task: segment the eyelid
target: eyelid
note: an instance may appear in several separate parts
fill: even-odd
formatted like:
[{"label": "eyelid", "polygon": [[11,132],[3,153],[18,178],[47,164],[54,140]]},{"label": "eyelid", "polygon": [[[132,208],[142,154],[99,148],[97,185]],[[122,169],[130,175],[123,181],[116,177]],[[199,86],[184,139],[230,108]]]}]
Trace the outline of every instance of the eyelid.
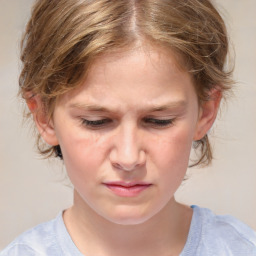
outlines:
[{"label": "eyelid", "polygon": [[[90,117],[79,117],[81,121],[82,126],[84,126],[90,129],[99,129],[107,127],[114,122],[114,120],[110,118],[98,117],[97,118],[93,117],[89,118]],[[149,126],[159,128],[167,128],[173,125],[173,124],[176,119],[177,118],[171,117],[173,118],[168,117],[162,118],[164,117],[156,117],[148,116],[150,117],[146,117],[142,118],[143,126]]]},{"label": "eyelid", "polygon": [[175,120],[175,118],[161,118],[145,117],[147,118],[143,118],[144,124],[145,122],[147,126],[148,125],[155,126],[160,128],[163,127],[161,128],[172,126]]},{"label": "eyelid", "polygon": [[81,118],[81,121],[82,125],[83,125],[90,128],[100,128],[105,126],[113,122],[112,121],[112,120],[108,118],[105,118],[90,120],[91,119]]}]

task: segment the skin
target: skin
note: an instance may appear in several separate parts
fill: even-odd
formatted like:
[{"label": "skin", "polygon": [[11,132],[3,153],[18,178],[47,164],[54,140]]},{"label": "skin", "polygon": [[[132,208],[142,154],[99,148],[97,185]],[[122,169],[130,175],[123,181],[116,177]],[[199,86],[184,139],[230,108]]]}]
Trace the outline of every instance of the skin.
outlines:
[{"label": "skin", "polygon": [[[173,54],[157,48],[139,47],[129,51],[103,56],[96,60],[85,82],[77,89],[62,96],[57,103],[52,121],[48,123],[47,118],[38,111],[34,112],[35,121],[42,136],[48,144],[61,146],[67,172],[74,187],[74,205],[64,212],[63,218],[70,235],[80,251],[86,255],[143,255],[179,255],[186,241],[192,216],[192,209],[175,201],[174,194],[182,182],[187,169],[192,142],[203,137],[212,125],[217,113],[220,97],[214,97],[199,107],[198,100],[190,75],[176,66],[176,60]],[[112,181],[133,182],[145,182],[148,186],[135,196],[117,195],[105,184]],[[40,98],[36,99],[40,110]]]}]

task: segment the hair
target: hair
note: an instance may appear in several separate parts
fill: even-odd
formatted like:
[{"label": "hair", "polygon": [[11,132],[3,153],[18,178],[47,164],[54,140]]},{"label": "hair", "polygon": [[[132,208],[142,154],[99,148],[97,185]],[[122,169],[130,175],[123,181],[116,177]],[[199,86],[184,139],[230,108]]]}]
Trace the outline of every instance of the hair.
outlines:
[{"label": "hair", "polygon": [[[227,58],[229,43],[225,24],[221,16],[209,0],[114,0],[37,0],[34,5],[31,17],[27,25],[21,44],[21,59],[23,66],[19,81],[21,95],[27,100],[27,95],[38,95],[42,100],[45,112],[50,120],[52,116],[57,99],[65,93],[80,86],[94,60],[105,53],[120,50],[125,50],[139,42],[148,42],[154,46],[162,46],[181,56],[183,68],[191,74],[198,97],[200,103],[209,100],[209,91],[216,88],[224,95],[230,88],[232,83],[232,70],[227,70],[225,63]],[[200,140],[192,144],[200,153],[193,166],[200,164],[209,164],[212,159],[212,152],[208,136],[206,135]],[[60,146],[47,146],[40,141],[39,134],[37,144],[41,154],[48,157],[53,155],[62,157]]]}]

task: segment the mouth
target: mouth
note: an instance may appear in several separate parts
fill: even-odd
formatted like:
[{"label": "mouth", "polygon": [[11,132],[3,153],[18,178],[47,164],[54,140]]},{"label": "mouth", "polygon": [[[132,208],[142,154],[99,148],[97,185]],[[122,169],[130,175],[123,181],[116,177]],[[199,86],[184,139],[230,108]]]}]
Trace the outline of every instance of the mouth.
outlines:
[{"label": "mouth", "polygon": [[103,183],[107,188],[115,194],[122,197],[133,197],[137,196],[147,189],[152,186],[152,184],[143,182],[121,182],[117,181],[119,182],[109,182]]}]

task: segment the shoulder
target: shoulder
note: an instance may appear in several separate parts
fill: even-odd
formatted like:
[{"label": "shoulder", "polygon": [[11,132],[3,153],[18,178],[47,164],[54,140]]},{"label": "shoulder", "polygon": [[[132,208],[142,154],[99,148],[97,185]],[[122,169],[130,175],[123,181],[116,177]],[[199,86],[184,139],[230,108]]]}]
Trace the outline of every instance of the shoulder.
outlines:
[{"label": "shoulder", "polygon": [[[187,248],[190,246],[196,253],[192,255],[222,255],[239,256],[245,255],[256,256],[256,234],[254,230],[253,230],[245,224],[233,217],[229,215],[216,215],[210,210],[205,208],[201,208],[197,206],[192,206],[194,212],[191,224],[188,240],[188,244],[191,244]],[[189,254],[183,254],[186,255],[191,255]]]},{"label": "shoulder", "polygon": [[[18,256],[52,255],[62,255],[59,249],[61,249],[56,247],[57,243],[58,222],[60,222],[61,214],[59,214],[55,219],[48,222],[43,223],[25,232],[18,237],[1,252],[0,251],[0,256],[13,256],[20,255]],[[46,255],[46,251],[48,251],[47,253]]]},{"label": "shoulder", "polygon": [[198,209],[202,219],[202,231],[204,235],[218,237],[223,238],[223,241],[230,242],[239,241],[255,248],[256,246],[256,235],[255,231],[245,224],[239,220],[232,216],[228,215],[215,215],[211,210],[204,208],[198,208]]}]

